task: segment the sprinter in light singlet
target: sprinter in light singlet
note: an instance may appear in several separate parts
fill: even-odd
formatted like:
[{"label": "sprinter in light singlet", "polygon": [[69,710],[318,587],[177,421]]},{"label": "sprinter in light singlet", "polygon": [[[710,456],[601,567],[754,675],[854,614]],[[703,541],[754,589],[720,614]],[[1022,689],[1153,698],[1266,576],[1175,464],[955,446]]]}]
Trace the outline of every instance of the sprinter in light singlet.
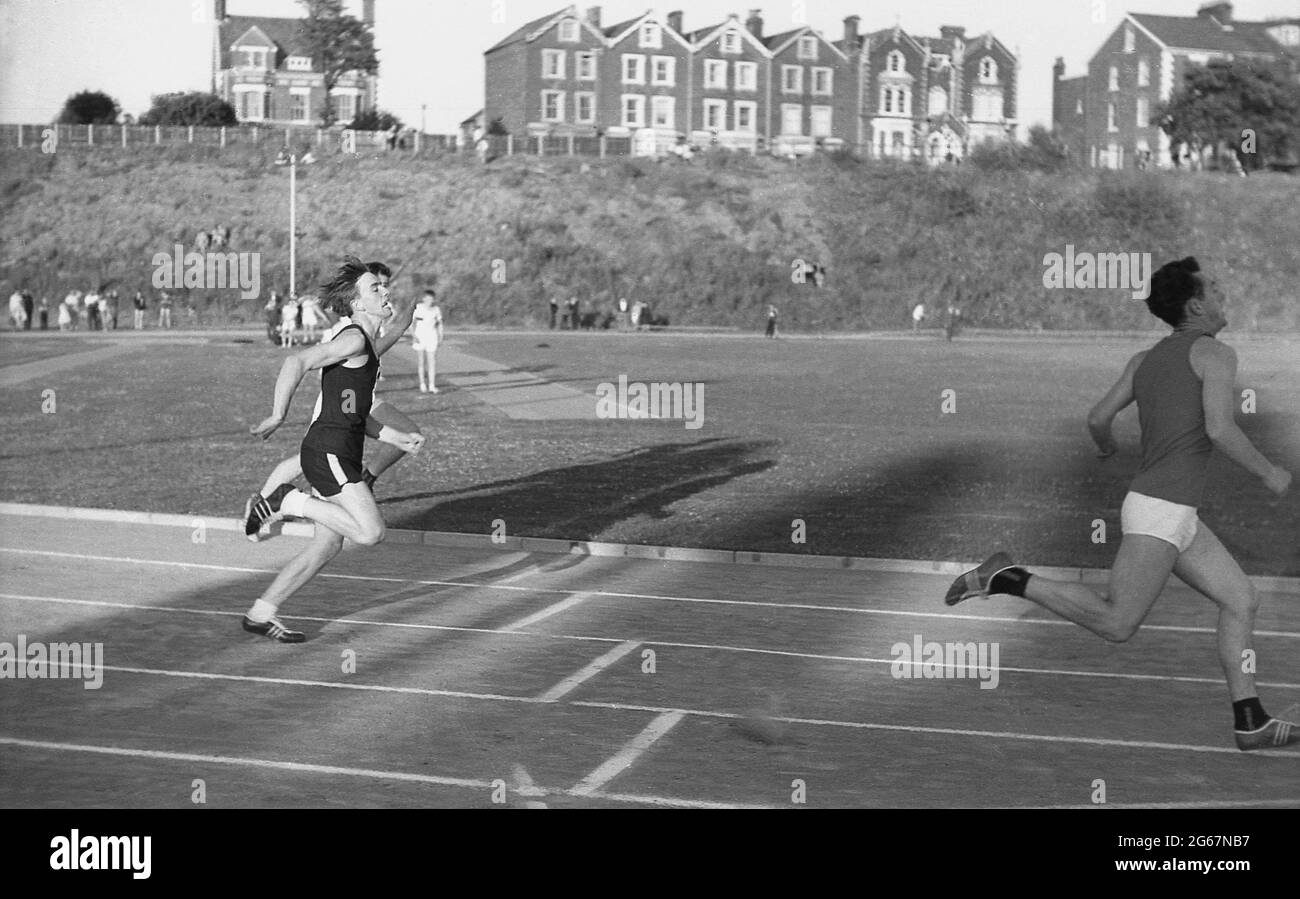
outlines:
[{"label": "sprinter in light singlet", "polygon": [[1054,581],[1014,566],[1008,554],[999,552],[955,581],[944,600],[950,606],[976,595],[1011,594],[1027,599],[1115,643],[1134,636],[1172,573],[1219,605],[1218,653],[1233,704],[1236,743],[1244,751],[1300,744],[1300,725],[1268,716],[1258,699],[1253,671],[1243,671],[1243,660],[1251,646],[1258,601],[1253,585],[1226,548],[1196,514],[1206,486],[1208,463],[1214,447],[1257,477],[1278,497],[1287,492],[1292,475],[1263,457],[1239,428],[1234,419],[1237,360],[1234,351],[1214,338],[1225,325],[1225,293],[1216,281],[1202,275],[1194,257],[1167,264],[1153,275],[1147,305],[1151,312],[1174,328],[1173,334],[1130,359],[1119,380],[1090,412],[1087,425],[1103,459],[1118,452],[1110,427],[1117,414],[1136,400],[1141,428],[1142,463],[1121,508],[1122,539],[1105,595],[1079,583]]}]

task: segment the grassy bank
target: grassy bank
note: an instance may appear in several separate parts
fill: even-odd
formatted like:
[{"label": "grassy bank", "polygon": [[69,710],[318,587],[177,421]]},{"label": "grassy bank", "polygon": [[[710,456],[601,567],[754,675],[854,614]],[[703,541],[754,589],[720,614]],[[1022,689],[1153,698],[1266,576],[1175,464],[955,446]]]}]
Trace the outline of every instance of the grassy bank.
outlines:
[{"label": "grassy bank", "polygon": [[[934,310],[956,300],[972,323],[985,327],[1146,328],[1150,317],[1127,290],[1047,290],[1042,283],[1046,252],[1150,252],[1155,263],[1192,253],[1221,275],[1233,293],[1235,329],[1300,331],[1300,305],[1294,301],[1300,258],[1281,249],[1300,245],[1300,178],[1080,172],[1056,175],[1029,172],[927,171],[908,166],[825,158],[798,163],[722,155],[685,164],[639,160],[512,157],[482,167],[463,157],[329,157],[299,171],[299,289],[315,285],[343,251],[407,265],[401,275],[408,287],[437,282],[449,319],[463,324],[532,325],[543,323],[550,296],[579,296],[586,310],[610,309],[619,296],[644,300],[674,324],[757,326],[770,302],[779,307],[787,330],[825,330],[904,327],[917,301]],[[262,290],[285,289],[288,278],[288,172],[270,164],[272,153],[261,147],[62,150],[51,157],[28,150],[0,150],[0,293],[20,282],[54,299],[68,289],[113,281],[124,294],[151,282],[154,254],[191,244],[196,231],[225,223],[234,232],[229,249],[260,253]],[[235,291],[197,291],[189,297],[205,324],[260,319],[260,300],[240,300]],[[795,259],[824,265],[828,276],[822,289],[791,283]]]}]

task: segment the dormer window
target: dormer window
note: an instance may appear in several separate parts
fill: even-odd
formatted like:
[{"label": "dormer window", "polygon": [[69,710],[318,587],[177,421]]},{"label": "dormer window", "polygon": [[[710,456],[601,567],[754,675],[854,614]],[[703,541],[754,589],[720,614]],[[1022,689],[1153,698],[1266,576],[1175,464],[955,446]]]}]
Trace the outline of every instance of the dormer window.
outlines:
[{"label": "dormer window", "polygon": [[887,58],[887,70],[891,73],[903,73],[905,69],[905,62],[903,54],[899,51],[895,50],[890,52]]},{"label": "dormer window", "polygon": [[311,71],[311,58],[302,56],[288,56],[286,63],[287,69],[291,71]]},{"label": "dormer window", "polygon": [[1135,35],[1130,25],[1126,26],[1124,31],[1123,40],[1123,52],[1127,53],[1131,53],[1135,51]]},{"label": "dormer window", "polygon": [[817,42],[816,37],[806,36],[799,38],[798,43],[797,57],[801,60],[817,60]]},{"label": "dormer window", "polygon": [[242,49],[237,49],[235,55],[235,66],[240,67],[265,70],[266,66],[267,51],[263,49],[244,48]]},{"label": "dormer window", "polygon": [[723,53],[741,53],[741,38],[739,33],[733,29],[722,34],[721,47]]},{"label": "dormer window", "polygon": [[653,23],[646,23],[641,26],[639,34],[639,46],[642,48],[662,48],[662,31],[660,25]]},{"label": "dormer window", "polygon": [[563,42],[577,42],[579,38],[579,24],[576,19],[570,18],[566,18],[561,21],[559,25],[559,40]]},{"label": "dormer window", "polygon": [[992,58],[986,57],[981,60],[979,70],[981,82],[986,84],[997,83],[997,64]]}]

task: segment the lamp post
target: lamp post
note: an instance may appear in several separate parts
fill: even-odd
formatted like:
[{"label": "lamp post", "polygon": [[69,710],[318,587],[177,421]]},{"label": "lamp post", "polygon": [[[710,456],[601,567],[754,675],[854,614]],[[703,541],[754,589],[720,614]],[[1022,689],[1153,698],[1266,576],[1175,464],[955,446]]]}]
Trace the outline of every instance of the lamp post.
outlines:
[{"label": "lamp post", "polygon": [[290,154],[290,193],[289,216],[290,231],[289,264],[289,295],[291,299],[296,299],[296,154]]}]

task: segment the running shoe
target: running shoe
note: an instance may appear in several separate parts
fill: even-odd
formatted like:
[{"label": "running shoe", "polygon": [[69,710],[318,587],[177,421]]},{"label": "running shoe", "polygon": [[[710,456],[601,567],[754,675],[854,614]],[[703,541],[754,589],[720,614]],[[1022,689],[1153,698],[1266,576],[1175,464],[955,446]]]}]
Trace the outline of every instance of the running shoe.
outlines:
[{"label": "running shoe", "polygon": [[1275,718],[1271,718],[1266,724],[1252,731],[1234,730],[1235,739],[1239,749],[1247,751],[1276,748],[1300,743],[1300,725]]},{"label": "running shoe", "polygon": [[292,485],[284,484],[279,487],[268,497],[264,497],[259,493],[252,494],[246,502],[245,513],[245,535],[252,541],[256,542],[261,528],[275,520],[279,514],[280,505],[285,495],[293,489]]},{"label": "running shoe", "polygon": [[987,599],[989,586],[995,575],[1004,570],[1015,566],[1011,559],[1005,552],[996,552],[976,568],[966,572],[955,580],[945,596],[945,604],[951,606],[978,595]]},{"label": "running shoe", "polygon": [[245,631],[267,637],[281,643],[301,643],[305,641],[304,633],[287,629],[279,620],[273,617],[264,622],[255,622],[245,616],[242,622],[242,626]]}]

